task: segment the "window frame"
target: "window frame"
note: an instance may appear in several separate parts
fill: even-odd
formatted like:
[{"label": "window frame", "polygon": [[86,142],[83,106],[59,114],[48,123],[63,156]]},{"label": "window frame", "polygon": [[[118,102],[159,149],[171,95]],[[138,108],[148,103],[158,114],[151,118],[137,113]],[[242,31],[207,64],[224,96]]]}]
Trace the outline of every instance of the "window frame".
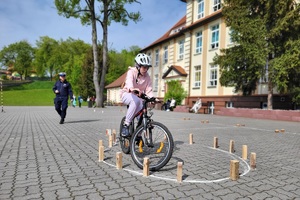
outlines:
[{"label": "window frame", "polygon": [[208,86],[211,87],[216,87],[218,83],[218,65],[215,65],[211,64],[209,68],[209,77]]},{"label": "window frame", "polygon": [[204,4],[204,0],[198,0],[198,4],[197,9],[198,7],[197,18],[199,19],[204,17],[204,9],[205,11],[204,7],[205,9]]},{"label": "window frame", "polygon": [[212,6],[213,12],[215,12],[221,9],[221,0],[213,0],[213,8]]},{"label": "window frame", "polygon": [[219,35],[220,33],[219,24],[211,26],[211,43],[210,45],[211,49],[215,49],[219,48]]},{"label": "window frame", "polygon": [[196,65],[198,66],[194,66],[194,87],[196,88],[200,88],[201,86],[201,76],[202,70],[201,65]]},{"label": "window frame", "polygon": [[158,67],[159,65],[159,49],[156,49],[155,52],[155,67]]},{"label": "window frame", "polygon": [[183,39],[179,41],[178,44],[178,57],[179,59],[183,59],[184,57],[184,39]]},{"label": "window frame", "polygon": [[[202,31],[200,31],[195,34],[196,42],[195,53],[197,54],[202,53],[203,38],[203,36]],[[201,32],[201,35],[198,36],[198,34],[200,34]]]},{"label": "window frame", "polygon": [[168,46],[165,46],[164,49],[164,64],[168,63]]}]

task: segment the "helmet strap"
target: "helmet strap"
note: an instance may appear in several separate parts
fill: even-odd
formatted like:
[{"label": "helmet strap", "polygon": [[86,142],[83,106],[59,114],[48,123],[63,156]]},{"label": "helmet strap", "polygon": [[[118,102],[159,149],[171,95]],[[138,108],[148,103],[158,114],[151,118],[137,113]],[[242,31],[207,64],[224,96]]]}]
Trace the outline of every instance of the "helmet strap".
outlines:
[{"label": "helmet strap", "polygon": [[139,65],[136,65],[137,71],[138,69],[138,74],[136,79],[136,83],[138,83],[138,77],[143,74],[140,73],[140,69]]}]

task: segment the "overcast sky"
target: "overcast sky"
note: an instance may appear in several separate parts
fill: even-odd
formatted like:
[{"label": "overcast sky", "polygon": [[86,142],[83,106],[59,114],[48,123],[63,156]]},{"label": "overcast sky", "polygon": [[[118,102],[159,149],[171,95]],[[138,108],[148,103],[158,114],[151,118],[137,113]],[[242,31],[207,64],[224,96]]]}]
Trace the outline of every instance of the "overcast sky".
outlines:
[{"label": "overcast sky", "polygon": [[[54,0],[0,0],[0,51],[5,46],[22,40],[26,40],[34,47],[36,42],[42,36],[46,36],[58,40],[62,39],[65,40],[70,37],[74,39],[79,39],[91,44],[91,27],[82,26],[80,20],[72,18],[68,19],[58,15],[54,4]],[[142,48],[146,47],[159,38],[184,16],[186,12],[186,3],[176,0],[139,0],[141,4],[130,5],[127,10],[136,11],[140,11],[142,16],[143,20],[137,23],[131,22],[126,26],[122,26],[122,24],[113,22],[109,28],[109,32],[108,39],[109,49],[113,49],[120,51],[123,49],[127,49],[131,46],[136,45]],[[98,40],[102,40],[102,28],[98,23]]]}]

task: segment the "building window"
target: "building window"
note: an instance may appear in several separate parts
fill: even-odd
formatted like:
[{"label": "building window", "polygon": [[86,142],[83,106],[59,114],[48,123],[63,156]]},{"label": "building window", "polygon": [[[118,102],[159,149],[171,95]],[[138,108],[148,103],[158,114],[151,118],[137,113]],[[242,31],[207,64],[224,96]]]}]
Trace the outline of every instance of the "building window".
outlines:
[{"label": "building window", "polygon": [[179,48],[178,57],[179,59],[183,59],[184,53],[184,40],[180,40],[178,46],[179,44]]},{"label": "building window", "polygon": [[229,32],[229,44],[233,44],[233,42],[232,35],[233,31],[230,27]]},{"label": "building window", "polygon": [[214,49],[219,47],[219,25],[214,25],[216,26],[212,26],[211,29],[211,38],[212,36],[211,41],[211,49]]},{"label": "building window", "polygon": [[221,0],[213,0],[213,10],[214,12],[220,10],[221,8]]},{"label": "building window", "polygon": [[211,86],[217,86],[217,69],[218,69],[217,65],[210,65],[209,77],[209,81],[208,85]]},{"label": "building window", "polygon": [[226,108],[233,108],[233,102],[231,101],[226,101]]},{"label": "building window", "polygon": [[205,17],[204,16],[204,0],[198,0],[198,19]]},{"label": "building window", "polygon": [[155,67],[158,67],[159,63],[159,50],[157,50],[159,49],[155,50]]},{"label": "building window", "polygon": [[202,32],[198,32],[197,34],[196,32],[196,53],[201,53],[202,51]]},{"label": "building window", "polygon": [[150,56],[151,61],[151,65],[153,65],[153,61],[152,63],[153,60],[151,56],[151,53],[148,53],[149,58]]},{"label": "building window", "polygon": [[153,91],[156,92],[158,91],[158,74],[155,74],[154,79],[154,86]]},{"label": "building window", "polygon": [[168,63],[168,46],[165,46],[164,49],[164,62],[165,64]]},{"label": "building window", "polygon": [[200,87],[201,85],[201,66],[199,65],[200,66],[195,66],[194,69],[195,69],[194,78],[195,79],[194,82],[194,87]]}]

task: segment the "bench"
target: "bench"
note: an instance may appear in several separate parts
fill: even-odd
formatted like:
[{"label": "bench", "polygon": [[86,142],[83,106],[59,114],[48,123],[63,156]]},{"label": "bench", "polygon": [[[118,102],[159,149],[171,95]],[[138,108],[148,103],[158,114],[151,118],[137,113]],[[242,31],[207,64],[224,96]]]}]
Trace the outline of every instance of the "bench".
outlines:
[{"label": "bench", "polygon": [[[210,108],[211,102],[207,101],[209,102],[202,102],[201,107],[198,111],[197,113],[202,113],[203,111],[203,114],[210,114]],[[194,106],[195,102],[195,101],[192,102]],[[189,108],[189,113],[190,111],[191,113],[190,109],[193,107]]]},{"label": "bench", "polygon": [[210,102],[204,102],[203,104],[202,102],[202,107],[200,108],[203,108],[203,112],[204,110],[203,114],[210,114]]}]

